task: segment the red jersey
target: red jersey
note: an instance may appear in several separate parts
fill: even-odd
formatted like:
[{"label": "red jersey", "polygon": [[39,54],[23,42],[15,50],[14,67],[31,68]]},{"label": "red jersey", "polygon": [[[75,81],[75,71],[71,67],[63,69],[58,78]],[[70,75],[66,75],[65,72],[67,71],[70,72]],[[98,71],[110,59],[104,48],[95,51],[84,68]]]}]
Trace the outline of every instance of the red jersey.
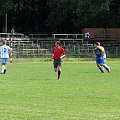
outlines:
[{"label": "red jersey", "polygon": [[58,60],[60,60],[60,58],[62,55],[66,55],[65,50],[61,47],[59,48],[55,47],[52,49],[53,59]]}]

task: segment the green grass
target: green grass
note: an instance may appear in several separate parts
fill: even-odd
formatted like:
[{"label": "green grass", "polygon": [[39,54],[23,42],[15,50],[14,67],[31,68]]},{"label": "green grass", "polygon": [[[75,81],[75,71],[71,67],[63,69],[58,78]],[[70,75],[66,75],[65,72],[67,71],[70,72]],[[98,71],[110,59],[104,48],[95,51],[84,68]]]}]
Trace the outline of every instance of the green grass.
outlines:
[{"label": "green grass", "polygon": [[16,61],[11,64],[7,64],[7,73],[4,75],[0,74],[0,120],[120,120],[120,65],[120,61],[112,61],[107,63],[111,68],[111,73],[109,74],[106,72],[105,74],[101,74],[97,68],[94,62],[64,62],[63,64],[61,80],[60,81],[56,81],[57,73],[54,73],[53,68],[52,62],[41,62],[40,63],[38,59],[37,62],[31,61],[27,62],[23,60],[18,62]]}]

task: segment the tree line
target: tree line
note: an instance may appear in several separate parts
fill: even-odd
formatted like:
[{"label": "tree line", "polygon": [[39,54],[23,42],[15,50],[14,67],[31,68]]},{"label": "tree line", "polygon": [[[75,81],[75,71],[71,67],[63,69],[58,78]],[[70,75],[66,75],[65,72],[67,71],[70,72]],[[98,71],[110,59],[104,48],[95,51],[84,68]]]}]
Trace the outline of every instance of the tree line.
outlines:
[{"label": "tree line", "polygon": [[5,30],[5,16],[7,13],[7,28],[9,33],[13,28],[16,32],[29,33],[80,33],[83,28],[90,27],[100,27],[104,28],[113,27],[120,27],[120,1],[118,0],[98,0],[100,1],[94,0],[0,0],[0,32],[4,32]]}]

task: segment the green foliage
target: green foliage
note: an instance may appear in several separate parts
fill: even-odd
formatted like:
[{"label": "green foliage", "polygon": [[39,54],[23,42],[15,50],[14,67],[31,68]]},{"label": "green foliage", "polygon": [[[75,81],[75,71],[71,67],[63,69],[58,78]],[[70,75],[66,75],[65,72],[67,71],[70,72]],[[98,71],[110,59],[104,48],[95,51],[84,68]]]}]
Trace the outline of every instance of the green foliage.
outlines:
[{"label": "green foliage", "polygon": [[12,2],[11,4],[10,0],[0,0],[0,15],[2,15],[6,13],[10,10],[12,9]]},{"label": "green foliage", "polygon": [[[75,27],[77,30],[82,27],[81,26],[85,27],[85,26],[89,25],[89,24],[90,19],[91,20],[92,18],[93,22],[90,22],[91,23],[90,25],[94,25],[94,21],[94,20],[96,16],[96,19],[100,12],[106,13],[107,10],[108,12],[109,4],[108,0],[105,1],[101,0],[98,1],[94,0],[64,0],[66,1],[62,0],[53,0],[55,1],[49,0],[49,5],[51,10],[50,14],[48,18],[48,25],[52,27],[56,31],[59,26],[62,26],[65,21],[66,25],[68,21],[71,26],[71,27]],[[66,28],[68,28],[67,25]],[[102,19],[102,14],[101,17]]]},{"label": "green foliage", "polygon": [[119,23],[120,13],[119,11],[120,7],[119,1],[115,1],[115,3],[114,4],[108,0],[98,0],[100,1],[94,0],[1,0],[0,3],[0,14],[10,13],[8,15],[9,21],[8,25],[9,32],[14,26],[17,32],[52,32],[57,33],[55,32],[62,33],[75,33],[80,32],[82,28],[87,27],[104,27],[102,28],[111,27],[120,27]]}]

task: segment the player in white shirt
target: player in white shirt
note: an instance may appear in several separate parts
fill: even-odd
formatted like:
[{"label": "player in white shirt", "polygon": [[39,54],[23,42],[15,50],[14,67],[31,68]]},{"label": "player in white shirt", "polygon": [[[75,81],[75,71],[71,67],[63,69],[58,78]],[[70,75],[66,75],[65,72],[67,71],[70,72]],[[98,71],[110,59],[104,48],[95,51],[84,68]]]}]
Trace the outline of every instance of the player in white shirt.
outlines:
[{"label": "player in white shirt", "polygon": [[5,40],[3,40],[3,44],[0,48],[0,55],[1,59],[2,69],[1,74],[5,74],[6,72],[6,68],[5,66],[7,63],[10,56],[10,62],[12,62],[12,48],[10,48],[7,44],[6,46],[7,41]]}]

